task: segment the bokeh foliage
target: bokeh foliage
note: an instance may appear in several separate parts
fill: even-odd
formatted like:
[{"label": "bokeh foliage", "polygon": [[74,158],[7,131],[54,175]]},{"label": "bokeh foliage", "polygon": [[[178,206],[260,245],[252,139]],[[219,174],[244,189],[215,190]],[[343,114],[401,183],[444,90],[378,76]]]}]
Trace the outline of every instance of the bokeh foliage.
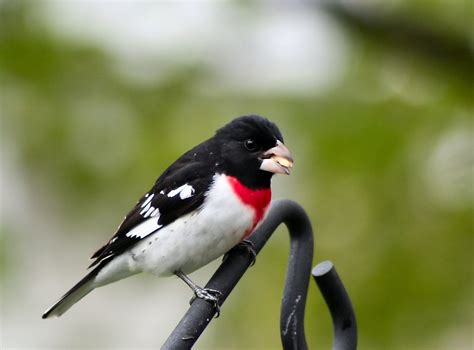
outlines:
[{"label": "bokeh foliage", "polygon": [[[350,66],[342,81],[324,93],[316,95],[270,94],[259,96],[244,92],[218,91],[207,95],[194,87],[203,83],[208,73],[203,66],[177,66],[166,79],[142,86],[131,83],[115,72],[112,58],[99,46],[62,40],[32,19],[33,3],[4,1],[0,6],[0,79],[2,147],[11,148],[25,177],[35,186],[44,187],[57,208],[56,215],[79,225],[86,219],[107,230],[152,183],[158,174],[184,150],[207,137],[218,127],[235,115],[256,112],[275,120],[281,127],[297,161],[293,178],[276,180],[277,194],[299,201],[311,215],[316,233],[316,261],[330,259],[335,262],[353,299],[359,323],[361,349],[442,349],[448,344],[467,349],[472,343],[473,302],[472,225],[472,152],[453,152],[439,159],[434,156],[450,133],[466,131],[472,136],[472,71],[459,69],[452,62],[433,57],[400,41],[393,45],[389,38],[370,34],[347,23],[344,28],[354,50]],[[278,321],[280,300],[288,247],[282,229],[259,257],[257,264],[242,281],[220,319],[212,324],[215,336],[202,339],[209,348],[279,348]],[[462,40],[472,34],[465,18],[465,1],[400,1],[390,12],[421,22],[428,2],[434,19],[432,25],[437,31],[441,23],[447,23],[446,33]],[[308,341],[312,348],[329,348],[331,333],[329,318],[315,287],[311,286],[307,310]],[[14,220],[2,224],[2,252],[15,243]],[[1,264],[2,277],[15,274],[15,265]],[[436,171],[446,175],[432,185]],[[447,198],[439,186],[453,188]],[[452,172],[461,173],[453,181]]]}]

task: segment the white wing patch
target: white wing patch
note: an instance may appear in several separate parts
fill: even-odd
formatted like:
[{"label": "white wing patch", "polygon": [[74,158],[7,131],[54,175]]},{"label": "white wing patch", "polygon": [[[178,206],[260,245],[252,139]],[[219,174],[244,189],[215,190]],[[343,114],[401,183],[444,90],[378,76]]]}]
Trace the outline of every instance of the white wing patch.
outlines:
[{"label": "white wing patch", "polygon": [[140,214],[147,211],[151,204],[150,203],[154,196],[154,194],[149,195],[148,192],[145,196],[145,198],[148,198],[141,204],[141,208],[147,208],[145,211],[145,209],[140,212]]},{"label": "white wing patch", "polygon": [[[159,224],[158,223],[158,219],[155,217],[151,217],[151,218],[138,225],[128,232],[127,231],[126,236],[132,238],[136,237],[139,238],[143,238],[154,232],[163,226]],[[159,213],[159,211],[156,212]],[[155,211],[157,210],[156,208]]]},{"label": "white wing patch", "polygon": [[183,200],[192,197],[194,194],[195,190],[191,185],[185,184],[176,189],[173,190],[168,193],[167,196],[171,198],[179,194],[181,200],[182,199]]},{"label": "white wing patch", "polygon": [[[145,196],[146,200],[140,205],[141,210],[139,214],[148,219],[135,227],[125,234],[126,236],[131,238],[135,237],[139,238],[143,238],[154,232],[163,226],[158,224],[160,213],[159,208],[156,208],[151,205],[151,202],[155,194],[151,194],[151,195],[147,193]],[[193,196],[195,192],[195,190],[191,185],[185,184],[176,189],[170,191],[167,195],[169,198],[174,197],[179,194],[180,199],[184,200]],[[164,194],[163,191],[159,194]]]},{"label": "white wing patch", "polygon": [[147,198],[141,205],[141,208],[143,208],[140,212],[139,214],[143,216],[145,218],[150,217],[154,217],[158,215],[159,215],[159,209],[152,206],[151,203],[152,198],[153,200],[154,194],[150,195],[148,193],[144,196]]},{"label": "white wing patch", "polygon": [[140,206],[142,209],[139,214],[146,218],[150,218],[143,222],[132,229],[126,233],[126,236],[131,238],[135,237],[139,238],[143,238],[154,232],[158,229],[162,227],[162,225],[158,224],[160,214],[159,209],[152,206],[151,202],[155,194],[148,194],[148,192],[145,196],[146,200]]}]

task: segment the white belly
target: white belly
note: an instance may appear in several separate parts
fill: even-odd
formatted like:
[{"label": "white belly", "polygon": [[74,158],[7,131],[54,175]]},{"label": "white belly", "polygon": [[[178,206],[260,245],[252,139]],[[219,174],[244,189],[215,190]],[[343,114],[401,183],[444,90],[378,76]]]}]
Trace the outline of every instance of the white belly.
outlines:
[{"label": "white belly", "polygon": [[233,191],[229,183],[224,175],[217,175],[211,189],[208,194],[202,209],[186,215],[142,240],[134,246],[130,252],[134,269],[153,273],[160,276],[168,276],[179,270],[185,273],[189,273],[207,264],[225,253],[240,242],[246,231],[251,228],[254,218],[254,213],[251,208],[243,204]]}]

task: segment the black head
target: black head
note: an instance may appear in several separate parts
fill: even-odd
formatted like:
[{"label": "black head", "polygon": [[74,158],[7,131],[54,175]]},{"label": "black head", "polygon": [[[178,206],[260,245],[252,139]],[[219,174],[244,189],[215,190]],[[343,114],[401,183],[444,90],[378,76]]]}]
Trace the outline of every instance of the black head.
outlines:
[{"label": "black head", "polygon": [[238,117],[217,131],[214,139],[222,145],[221,160],[221,165],[219,168],[228,175],[237,177],[243,184],[251,188],[266,188],[270,186],[270,179],[274,173],[280,173],[289,174],[291,168],[293,163],[289,150],[284,146],[282,134],[276,125],[272,122],[262,117],[254,115]]}]

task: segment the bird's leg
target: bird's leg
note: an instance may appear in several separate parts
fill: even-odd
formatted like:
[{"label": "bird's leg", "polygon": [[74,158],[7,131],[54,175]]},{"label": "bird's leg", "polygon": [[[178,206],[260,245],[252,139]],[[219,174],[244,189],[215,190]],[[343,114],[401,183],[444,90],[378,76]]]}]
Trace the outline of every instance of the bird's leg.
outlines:
[{"label": "bird's leg", "polygon": [[185,282],[193,291],[195,295],[191,300],[190,305],[194,300],[196,298],[202,299],[211,303],[216,311],[216,319],[220,314],[220,307],[218,303],[219,299],[222,295],[220,291],[208,288],[204,288],[200,287],[193,282],[187,275],[180,271],[175,271],[175,275]]},{"label": "bird's leg", "polygon": [[[249,240],[243,240],[231,249],[244,249],[248,252],[251,257],[251,262],[250,266],[252,266],[255,264],[257,255],[254,244]],[[223,256],[223,261],[225,261],[228,257],[229,252],[228,252]]]}]

